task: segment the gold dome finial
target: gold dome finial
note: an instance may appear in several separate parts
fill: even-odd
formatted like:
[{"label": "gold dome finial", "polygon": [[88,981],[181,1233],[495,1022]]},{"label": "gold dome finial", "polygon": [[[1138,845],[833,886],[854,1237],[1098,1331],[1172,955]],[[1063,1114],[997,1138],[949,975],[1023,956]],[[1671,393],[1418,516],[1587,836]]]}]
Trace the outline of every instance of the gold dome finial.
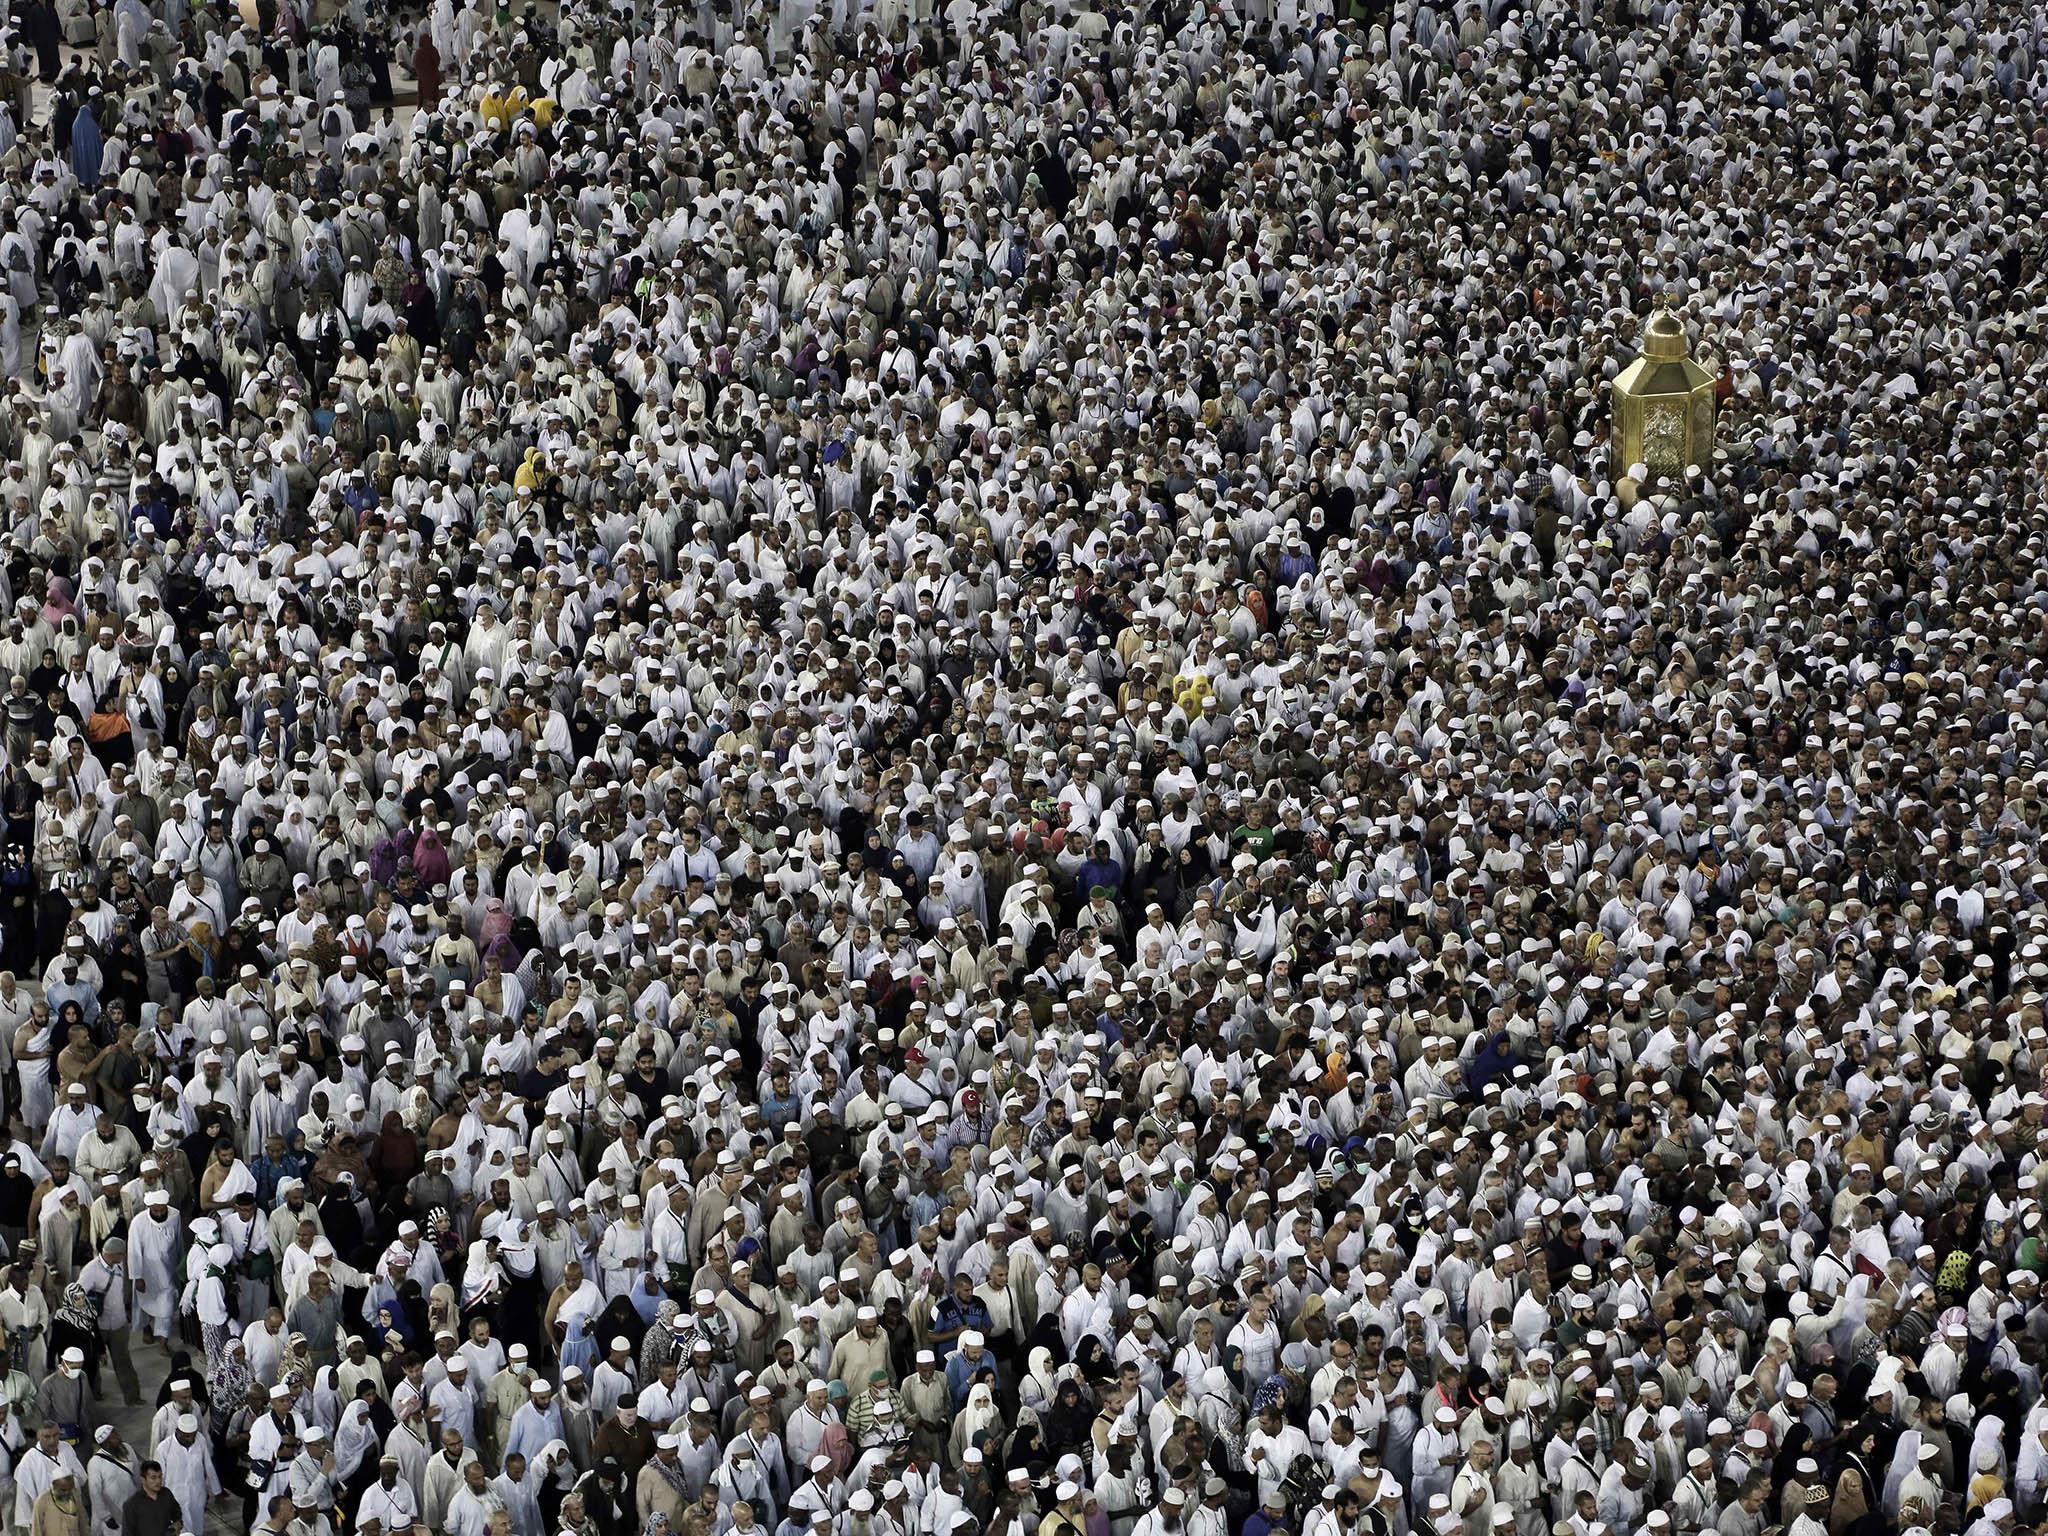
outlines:
[{"label": "gold dome finial", "polygon": [[1683,323],[1669,308],[1660,306],[1645,325],[1642,338],[1642,355],[1660,362],[1681,361],[1688,355],[1687,334]]}]

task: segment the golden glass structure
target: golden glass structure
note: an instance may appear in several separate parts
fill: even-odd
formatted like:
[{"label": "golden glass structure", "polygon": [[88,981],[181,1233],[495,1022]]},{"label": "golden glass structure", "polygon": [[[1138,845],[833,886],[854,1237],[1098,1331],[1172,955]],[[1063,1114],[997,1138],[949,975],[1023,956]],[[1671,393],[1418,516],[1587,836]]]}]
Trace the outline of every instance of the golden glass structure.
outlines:
[{"label": "golden glass structure", "polygon": [[1709,465],[1714,450],[1715,378],[1690,358],[1684,323],[1667,309],[1659,309],[1644,326],[1641,354],[1617,375],[1612,386],[1612,405],[1621,470],[1641,463],[1654,474],[1678,474],[1688,465]]}]

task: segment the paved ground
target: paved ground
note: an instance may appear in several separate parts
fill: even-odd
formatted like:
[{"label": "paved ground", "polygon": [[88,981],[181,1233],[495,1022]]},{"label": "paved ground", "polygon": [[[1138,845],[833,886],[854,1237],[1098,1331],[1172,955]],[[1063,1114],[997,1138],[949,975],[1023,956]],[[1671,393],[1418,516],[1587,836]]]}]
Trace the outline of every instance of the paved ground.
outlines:
[{"label": "paved ground", "polygon": [[[102,1415],[118,1429],[124,1441],[135,1448],[139,1458],[146,1450],[149,1426],[157,1407],[157,1400],[167,1374],[170,1357],[155,1347],[136,1344],[134,1354],[143,1401],[129,1406],[119,1402],[119,1385],[110,1368],[103,1367],[101,1387],[108,1396],[102,1399]],[[238,1536],[242,1529],[240,1501],[239,1497],[218,1499],[209,1510],[206,1536]]]}]

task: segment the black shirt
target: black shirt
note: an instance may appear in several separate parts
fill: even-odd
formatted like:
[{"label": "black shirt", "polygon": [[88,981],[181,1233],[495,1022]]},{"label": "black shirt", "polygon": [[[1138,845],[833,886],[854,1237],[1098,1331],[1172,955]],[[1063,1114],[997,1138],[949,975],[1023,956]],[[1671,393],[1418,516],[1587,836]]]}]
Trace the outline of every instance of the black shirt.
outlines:
[{"label": "black shirt", "polygon": [[170,1536],[181,1524],[180,1507],[175,1497],[166,1489],[153,1496],[140,1489],[126,1501],[122,1508],[121,1536]]}]

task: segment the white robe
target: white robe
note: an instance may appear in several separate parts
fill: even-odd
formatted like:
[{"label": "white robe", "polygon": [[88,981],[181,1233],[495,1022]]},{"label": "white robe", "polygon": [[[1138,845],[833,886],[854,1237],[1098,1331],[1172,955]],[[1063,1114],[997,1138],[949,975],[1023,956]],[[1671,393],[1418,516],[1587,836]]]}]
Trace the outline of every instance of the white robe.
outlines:
[{"label": "white robe", "polygon": [[538,1498],[539,1484],[529,1472],[515,1482],[505,1473],[492,1480],[491,1490],[511,1516],[514,1536],[543,1536],[544,1529]]},{"label": "white robe", "polygon": [[160,315],[173,315],[199,281],[199,265],[197,257],[180,245],[167,242],[165,248],[158,253],[156,271],[150,290],[150,296],[155,303]]},{"label": "white robe", "polygon": [[[608,1227],[600,1244],[599,1263],[606,1300],[631,1295],[646,1272],[645,1263],[649,1248],[649,1235],[645,1227],[632,1227],[622,1220]],[[641,1263],[629,1266],[625,1261],[630,1258]]]},{"label": "white robe", "polygon": [[186,1413],[197,1415],[200,1411],[195,1403],[189,1400],[181,1404],[173,1398],[157,1409],[151,1420],[145,1450],[147,1455],[153,1458],[157,1456],[160,1446],[174,1436],[177,1418]]},{"label": "white robe", "polygon": [[118,1536],[122,1529],[122,1509],[126,1501],[139,1487],[136,1470],[137,1465],[131,1452],[123,1458],[101,1451],[94,1454],[89,1464],[89,1498],[92,1514],[92,1529],[106,1536]]},{"label": "white robe", "polygon": [[386,1530],[405,1529],[418,1519],[418,1495],[404,1475],[395,1479],[392,1489],[386,1490],[379,1481],[364,1493],[357,1520],[376,1518]]},{"label": "white robe", "polygon": [[479,1494],[466,1487],[457,1491],[451,1499],[443,1520],[443,1528],[448,1536],[485,1536],[491,1515],[502,1507],[502,1502],[487,1482],[484,1492]]},{"label": "white robe", "polygon": [[335,1438],[335,1477],[338,1482],[344,1482],[354,1475],[367,1452],[376,1446],[377,1440],[368,1404],[353,1401],[342,1416]]},{"label": "white robe", "polygon": [[[15,1469],[15,1496],[14,1519],[17,1528],[26,1532],[32,1524],[35,1503],[52,1485],[60,1470],[68,1470],[82,1487],[86,1482],[84,1469],[72,1448],[61,1443],[54,1458],[43,1452],[39,1446],[32,1446],[22,1454]],[[193,1529],[203,1531],[203,1525]]]},{"label": "white robe", "polygon": [[156,1458],[162,1466],[166,1486],[178,1500],[184,1525],[188,1531],[200,1532],[206,1529],[206,1510],[209,1499],[222,1490],[214,1468],[210,1444],[205,1437],[195,1436],[188,1446],[174,1433],[157,1448]]},{"label": "white robe", "polygon": [[168,1337],[174,1318],[179,1289],[174,1272],[185,1241],[182,1217],[174,1211],[163,1222],[148,1214],[130,1224],[128,1235],[130,1272],[137,1283],[135,1310],[139,1321],[144,1321],[146,1331]]},{"label": "white robe", "polygon": [[402,1478],[411,1490],[416,1504],[423,1500],[427,1463],[433,1454],[422,1434],[414,1434],[405,1423],[399,1423],[386,1435],[382,1454],[394,1455],[399,1459]]},{"label": "white robe", "polygon": [[[248,1453],[251,1460],[276,1462],[286,1428],[278,1424],[273,1414],[266,1412],[256,1417],[250,1425]],[[295,1410],[290,1416],[289,1429],[295,1437],[302,1436],[308,1422],[305,1417]]]}]

